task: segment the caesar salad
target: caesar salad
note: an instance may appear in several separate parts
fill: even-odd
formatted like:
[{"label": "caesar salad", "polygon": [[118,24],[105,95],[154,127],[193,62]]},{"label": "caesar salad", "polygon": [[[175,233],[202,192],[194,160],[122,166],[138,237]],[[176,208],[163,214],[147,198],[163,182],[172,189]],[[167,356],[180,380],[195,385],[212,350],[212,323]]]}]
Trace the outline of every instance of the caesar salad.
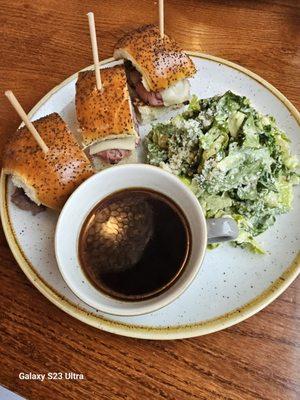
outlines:
[{"label": "caesar salad", "polygon": [[194,95],[186,110],[166,123],[158,123],[154,125],[145,140],[147,159],[150,164],[160,167],[178,176],[192,190],[199,200],[207,218],[230,216],[237,221],[239,228],[239,236],[232,244],[263,254],[264,250],[255,238],[274,224],[277,215],[288,212],[292,208],[293,192],[293,185],[299,184],[298,159],[290,154],[290,142],[287,136],[277,125],[274,117],[263,115],[251,106],[249,99],[228,91],[223,95],[201,100]]}]

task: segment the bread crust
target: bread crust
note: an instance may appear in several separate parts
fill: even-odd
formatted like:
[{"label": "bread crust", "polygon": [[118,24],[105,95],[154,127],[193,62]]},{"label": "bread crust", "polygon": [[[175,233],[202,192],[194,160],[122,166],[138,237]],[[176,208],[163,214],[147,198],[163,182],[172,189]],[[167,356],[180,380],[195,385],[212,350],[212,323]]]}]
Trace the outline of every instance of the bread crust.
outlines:
[{"label": "bread crust", "polygon": [[166,35],[161,39],[158,27],[154,25],[145,25],[127,34],[119,40],[115,47],[114,56],[117,59],[124,58],[130,60],[136,68],[142,75],[147,85],[146,89],[156,92],[167,88],[178,81],[193,76],[196,72],[196,68],[190,57],[184,53],[177,43]]},{"label": "bread crust", "polygon": [[53,209],[60,209],[71,194],[82,182],[93,174],[93,168],[90,162],[63,120],[56,112],[32,122],[49,148],[48,152],[44,154],[26,127],[19,128],[9,139],[4,151],[3,160],[3,169],[6,174],[10,174],[20,179],[35,195],[37,202]]},{"label": "bread crust", "polygon": [[103,86],[103,91],[99,91],[96,86],[95,71],[84,71],[79,73],[76,85],[76,109],[77,117],[80,127],[83,145],[86,147],[98,141],[107,139],[124,137],[133,135],[137,136],[133,119],[124,65],[119,65],[114,67],[101,69],[101,78]]}]

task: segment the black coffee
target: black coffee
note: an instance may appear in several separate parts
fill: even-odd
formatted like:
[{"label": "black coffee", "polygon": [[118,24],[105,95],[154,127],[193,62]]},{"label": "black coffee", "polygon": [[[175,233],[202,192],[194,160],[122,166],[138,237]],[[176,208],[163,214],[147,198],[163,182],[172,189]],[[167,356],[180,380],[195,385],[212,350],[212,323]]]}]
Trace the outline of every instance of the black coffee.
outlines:
[{"label": "black coffee", "polygon": [[113,297],[128,300],[143,300],[157,294],[170,287],[180,275],[187,261],[191,245],[191,240],[189,228],[186,218],[180,208],[169,198],[157,192],[141,188],[133,188],[116,192],[101,201],[92,211],[87,218],[81,230],[79,241],[79,256],[82,267],[86,275],[93,285]]}]

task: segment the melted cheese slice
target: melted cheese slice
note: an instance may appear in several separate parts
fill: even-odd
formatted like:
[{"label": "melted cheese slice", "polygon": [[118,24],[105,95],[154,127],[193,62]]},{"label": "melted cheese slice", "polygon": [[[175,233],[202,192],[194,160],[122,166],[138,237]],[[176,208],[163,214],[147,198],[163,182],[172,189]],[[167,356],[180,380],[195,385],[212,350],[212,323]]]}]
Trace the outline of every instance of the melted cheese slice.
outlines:
[{"label": "melted cheese slice", "polygon": [[187,79],[183,79],[170,86],[170,87],[161,91],[160,92],[161,95],[165,106],[169,106],[182,103],[190,98],[190,85],[188,80]]},{"label": "melted cheese slice", "polygon": [[95,144],[90,147],[90,155],[93,155],[102,151],[113,149],[134,150],[136,145],[136,138],[135,136],[132,136],[128,137],[112,139],[105,140]]}]

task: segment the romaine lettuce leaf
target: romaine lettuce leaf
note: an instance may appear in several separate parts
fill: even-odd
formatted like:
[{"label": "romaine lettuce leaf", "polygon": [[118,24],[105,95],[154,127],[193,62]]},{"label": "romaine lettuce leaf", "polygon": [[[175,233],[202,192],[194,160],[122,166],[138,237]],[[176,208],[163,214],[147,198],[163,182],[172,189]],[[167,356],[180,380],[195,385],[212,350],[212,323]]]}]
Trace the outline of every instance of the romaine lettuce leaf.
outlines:
[{"label": "romaine lettuce leaf", "polygon": [[237,111],[232,113],[231,113],[229,117],[228,118],[228,129],[232,137],[236,137],[241,126],[246,116],[245,114],[239,111]]},{"label": "romaine lettuce leaf", "polygon": [[238,225],[239,229],[239,234],[237,238],[233,241],[233,245],[238,245],[243,248],[246,248],[251,251],[255,253],[261,254],[265,254],[265,252],[259,244],[253,237],[252,233],[251,232],[252,228],[251,225],[243,216],[234,214],[232,216],[236,221]]},{"label": "romaine lettuce leaf", "polygon": [[242,146],[244,148],[257,148],[261,147],[259,139],[259,135],[258,128],[256,127],[253,115],[249,115],[244,124],[242,129],[243,131],[244,140]]}]

